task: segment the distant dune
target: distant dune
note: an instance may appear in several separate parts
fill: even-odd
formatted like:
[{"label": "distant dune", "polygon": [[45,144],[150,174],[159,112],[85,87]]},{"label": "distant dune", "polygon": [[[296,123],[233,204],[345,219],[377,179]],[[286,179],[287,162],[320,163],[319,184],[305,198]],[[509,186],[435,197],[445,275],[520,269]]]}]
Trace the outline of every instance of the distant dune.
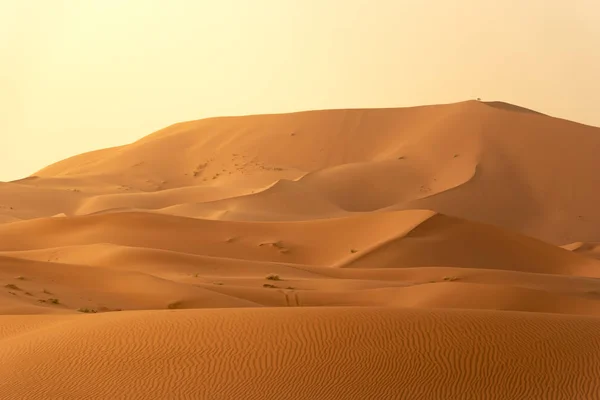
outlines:
[{"label": "distant dune", "polygon": [[[116,210],[148,210],[202,218],[238,220],[307,220],[354,213],[404,209],[429,209],[449,215],[496,225],[556,244],[600,241],[596,227],[600,222],[600,212],[594,198],[599,182],[595,167],[600,146],[600,129],[547,116],[505,103],[468,101],[454,104],[410,108],[329,110],[281,114],[214,118],[176,124],[128,145],[79,155],[47,167],[29,178],[0,186],[0,204],[13,205],[13,211],[0,209],[0,213],[22,219],[48,216],[63,212],[70,216]],[[43,205],[28,204],[40,196],[50,197]],[[299,197],[307,197],[307,202],[289,201]],[[14,196],[17,192],[22,194],[18,202]],[[272,186],[281,179],[286,184]]]},{"label": "distant dune", "polygon": [[600,130],[501,102],[468,102],[411,108],[327,110],[282,114],[214,118],[176,124],[129,144],[75,156],[42,169],[28,178],[0,184],[0,398],[5,399],[371,399],[600,399],[600,318],[600,215],[597,171],[600,166]]}]

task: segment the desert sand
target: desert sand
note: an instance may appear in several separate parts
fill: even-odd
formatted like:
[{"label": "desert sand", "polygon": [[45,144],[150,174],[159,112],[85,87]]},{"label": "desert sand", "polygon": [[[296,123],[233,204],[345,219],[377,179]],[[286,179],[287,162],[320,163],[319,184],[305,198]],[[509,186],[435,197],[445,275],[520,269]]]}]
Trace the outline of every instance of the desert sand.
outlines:
[{"label": "desert sand", "polygon": [[600,399],[600,244],[599,170],[600,129],[556,118],[503,102],[470,102],[409,108],[328,110],[280,114],[214,118],[175,124],[130,144],[78,155],[47,167],[21,180],[0,183],[0,399]]}]

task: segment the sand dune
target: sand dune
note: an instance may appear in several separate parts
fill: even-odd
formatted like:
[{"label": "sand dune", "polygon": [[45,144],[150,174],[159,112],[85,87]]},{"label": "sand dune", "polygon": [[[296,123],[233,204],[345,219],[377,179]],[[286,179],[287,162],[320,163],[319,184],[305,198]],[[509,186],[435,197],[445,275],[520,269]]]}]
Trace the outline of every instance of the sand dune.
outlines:
[{"label": "sand dune", "polygon": [[[600,277],[600,263],[537,240],[510,233],[494,227],[448,217],[425,210],[412,210],[389,213],[365,214],[353,217],[297,222],[245,222],[202,220],[151,213],[116,213],[66,218],[39,219],[0,225],[0,251],[34,250],[50,247],[78,246],[99,243],[110,243],[124,246],[160,249],[183,253],[248,260],[322,266],[363,268],[408,267],[441,265],[474,268],[495,268],[522,271]],[[460,245],[469,245],[469,252],[463,251]]]},{"label": "sand dune", "polygon": [[513,399],[522,398],[566,399],[599,397],[600,387],[597,378],[600,368],[595,354],[600,350],[599,319],[545,314],[466,311],[395,310],[372,308],[281,308],[258,310],[197,310],[106,313],[92,316],[2,316],[0,326],[11,326],[8,331],[0,331],[1,374],[0,397],[39,399],[55,398],[72,399],[110,398],[151,399],[176,398],[218,399],[276,399],[459,398]]},{"label": "sand dune", "polygon": [[372,246],[388,236],[408,232],[425,219],[433,215],[430,211],[413,210],[387,214],[382,213],[345,218],[298,222],[266,223],[256,223],[204,220],[149,213],[116,213],[66,218],[54,218],[38,219],[0,225],[0,251],[24,250],[101,243],[110,243],[134,247],[142,247],[221,257],[301,264],[326,265],[353,254],[353,250]]},{"label": "sand dune", "polygon": [[0,218],[5,218],[7,223],[15,220],[30,219],[45,216],[50,216],[65,212],[69,212],[77,206],[84,196],[75,191],[65,190],[50,188],[39,188],[26,185],[11,183],[0,183]]},{"label": "sand dune", "polygon": [[[150,213],[123,213],[29,220],[0,226],[0,255],[5,256],[5,286],[14,285],[5,313],[19,313],[22,307],[38,307],[38,312],[75,312],[84,307],[92,310],[286,306],[298,303],[307,306],[352,305],[402,307],[475,308],[597,315],[600,289],[600,262],[542,242],[490,226],[449,217],[423,210],[375,213],[342,218],[295,222],[245,222],[205,220]],[[49,298],[60,298],[60,305],[48,303]],[[277,275],[275,280],[266,279],[271,274]]]},{"label": "sand dune", "polygon": [[[406,235],[379,243],[377,250],[358,254],[353,259],[339,266],[359,268],[372,267],[394,267],[399,263],[414,266],[439,265],[480,268],[495,268],[518,271],[578,275],[600,277],[597,263],[589,263],[582,257],[575,258],[564,250],[525,236],[516,235],[494,227],[453,218],[438,214],[417,226]],[[464,251],[463,246],[468,246],[469,251]]]},{"label": "sand dune", "polygon": [[[161,209],[157,212],[168,214],[207,219],[265,221],[287,221],[321,219],[353,215],[330,201],[319,192],[296,182],[285,180],[279,180],[272,186],[255,194],[240,196],[209,202],[200,202],[181,204]],[[303,201],[297,201],[300,197]],[[218,214],[218,217],[210,217]]]},{"label": "sand dune", "polygon": [[[233,205],[230,200],[205,209],[191,207],[192,213],[202,217],[254,220],[264,220],[270,218],[253,196],[241,196],[262,190],[281,179],[296,181],[300,187],[275,188],[269,198],[288,198],[299,192],[311,192],[313,198],[301,212],[288,205],[278,205],[277,217],[294,220],[325,218],[323,204],[329,203],[345,212],[372,211],[383,209],[429,209],[450,215],[500,226],[557,244],[579,241],[600,241],[595,227],[600,223],[600,215],[594,201],[597,178],[595,168],[600,140],[599,129],[555,118],[503,103],[469,101],[446,105],[390,109],[325,110],[285,114],[215,118],[177,124],[150,135],[132,144],[82,155],[49,166],[18,184],[30,187],[79,190],[81,196],[101,198],[87,200],[78,213],[96,212],[106,209],[147,208],[152,209],[173,207],[180,216],[178,205],[190,203],[189,192],[176,190],[159,196],[159,200],[141,199],[138,194],[193,186],[203,188],[194,204],[237,196]],[[64,213],[74,213],[79,206],[65,206]]]},{"label": "sand dune", "polygon": [[596,189],[600,129],[562,120],[507,103],[470,101],[455,104],[393,109],[324,110],[285,114],[214,118],[175,124],[130,144],[74,156],[23,179],[0,185],[0,399],[156,399],[179,398],[210,399],[524,399],[592,399],[600,397],[600,341],[596,333],[600,327],[600,219]]}]

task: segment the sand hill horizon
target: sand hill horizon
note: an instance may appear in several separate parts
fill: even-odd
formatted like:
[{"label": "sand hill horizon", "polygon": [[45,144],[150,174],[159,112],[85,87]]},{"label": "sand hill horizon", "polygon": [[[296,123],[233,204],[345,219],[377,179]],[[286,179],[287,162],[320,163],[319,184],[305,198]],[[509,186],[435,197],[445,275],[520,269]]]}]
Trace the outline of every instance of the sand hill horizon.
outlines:
[{"label": "sand hill horizon", "polygon": [[0,184],[0,399],[167,398],[222,399],[424,399],[600,398],[600,343],[600,215],[598,183],[600,128],[576,123],[503,102],[466,101],[457,103],[402,108],[317,110],[289,113],[210,118],[174,124],[129,144],[85,153],[54,163],[22,179]]}]

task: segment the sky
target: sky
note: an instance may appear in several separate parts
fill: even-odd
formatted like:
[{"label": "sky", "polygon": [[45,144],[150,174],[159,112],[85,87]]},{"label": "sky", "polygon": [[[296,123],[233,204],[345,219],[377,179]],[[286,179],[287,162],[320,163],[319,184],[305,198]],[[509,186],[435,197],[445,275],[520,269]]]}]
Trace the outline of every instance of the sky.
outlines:
[{"label": "sky", "polygon": [[25,177],[49,164],[82,152],[129,143],[173,123],[213,116],[284,112],[336,108],[398,107],[455,102],[476,98],[504,101],[577,122],[600,126],[600,1],[591,0],[168,0],[0,0],[0,182]]}]

